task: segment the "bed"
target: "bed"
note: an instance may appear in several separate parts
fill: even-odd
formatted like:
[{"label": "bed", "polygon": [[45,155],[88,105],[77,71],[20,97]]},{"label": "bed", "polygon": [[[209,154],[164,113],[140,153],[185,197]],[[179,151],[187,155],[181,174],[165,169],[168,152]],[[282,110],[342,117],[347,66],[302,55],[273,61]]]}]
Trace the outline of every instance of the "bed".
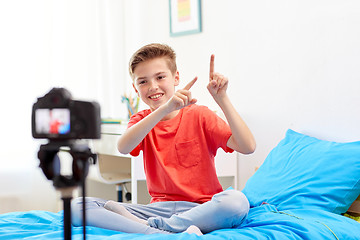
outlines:
[{"label": "bed", "polygon": [[[360,223],[353,219],[343,216],[360,194],[360,142],[338,143],[318,139],[289,129],[282,140],[269,154],[259,169],[248,181],[243,191],[249,199],[251,208],[244,224],[236,228],[219,230],[200,236],[184,233],[168,235],[156,234],[152,235],[132,234],[118,232],[87,226],[87,239],[100,239],[104,240],[123,239],[139,239],[143,240],[154,239],[274,239],[360,239]],[[63,239],[63,212],[54,213],[45,211],[30,211],[26,212],[13,212],[0,215],[0,239]],[[73,235],[72,239],[82,239],[82,227],[74,227],[72,231]]]}]

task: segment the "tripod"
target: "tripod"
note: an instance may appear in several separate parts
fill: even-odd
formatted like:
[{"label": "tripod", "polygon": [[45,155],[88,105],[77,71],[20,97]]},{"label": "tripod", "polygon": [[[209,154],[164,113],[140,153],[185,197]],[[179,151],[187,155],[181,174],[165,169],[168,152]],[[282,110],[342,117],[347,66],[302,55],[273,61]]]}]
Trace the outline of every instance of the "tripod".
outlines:
[{"label": "tripod", "polygon": [[[83,201],[82,205],[83,211],[83,239],[86,240],[86,219],[85,196],[86,196],[85,189],[85,180],[88,173],[89,163],[95,164],[97,155],[92,153],[90,148],[86,145],[75,144],[73,141],[58,142],[60,141],[51,142],[51,141],[47,144],[41,145],[38,153],[38,157],[40,161],[40,166],[47,179],[53,181],[53,184],[56,189],[61,192],[61,197],[63,201],[64,211],[64,240],[71,240],[72,235],[71,232],[71,200],[73,196],[73,190],[80,185],[82,189],[82,193]],[[61,175],[60,170],[61,169],[60,160],[57,154],[63,146],[64,146],[73,158],[72,167],[72,175],[65,176]]]}]

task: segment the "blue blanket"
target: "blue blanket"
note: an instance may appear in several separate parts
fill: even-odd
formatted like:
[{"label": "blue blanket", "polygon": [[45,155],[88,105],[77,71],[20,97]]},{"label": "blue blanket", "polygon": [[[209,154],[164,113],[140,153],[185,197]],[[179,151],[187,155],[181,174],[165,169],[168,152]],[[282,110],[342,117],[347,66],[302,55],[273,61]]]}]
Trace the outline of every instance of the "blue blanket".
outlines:
[{"label": "blue blanket", "polygon": [[[184,233],[169,235],[156,234],[152,235],[134,234],[129,234],[87,226],[87,239],[91,240],[136,239],[146,240],[155,239],[184,239],[188,240],[197,239],[256,239],[260,240],[264,239],[307,239],[311,240],[318,239],[335,239],[360,240],[360,224],[353,220],[340,215],[319,210],[303,209],[287,211],[279,211],[272,205],[264,204],[257,207],[251,208],[247,218],[243,225],[235,229],[224,229],[215,231],[202,236]],[[15,239],[35,239],[50,240],[63,239],[63,212],[55,213],[44,211],[30,211],[28,212],[13,212],[0,215],[0,239],[4,239],[8,240]],[[82,239],[82,227],[72,227],[73,239]]]}]

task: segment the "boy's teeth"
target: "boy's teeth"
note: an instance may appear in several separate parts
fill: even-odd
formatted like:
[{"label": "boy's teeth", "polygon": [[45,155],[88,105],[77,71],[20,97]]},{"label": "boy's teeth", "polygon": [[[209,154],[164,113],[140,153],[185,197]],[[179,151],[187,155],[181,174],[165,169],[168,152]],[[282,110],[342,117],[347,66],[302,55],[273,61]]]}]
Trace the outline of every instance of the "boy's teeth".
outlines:
[{"label": "boy's teeth", "polygon": [[151,99],[155,99],[161,97],[161,94],[157,94],[157,95],[150,96]]}]

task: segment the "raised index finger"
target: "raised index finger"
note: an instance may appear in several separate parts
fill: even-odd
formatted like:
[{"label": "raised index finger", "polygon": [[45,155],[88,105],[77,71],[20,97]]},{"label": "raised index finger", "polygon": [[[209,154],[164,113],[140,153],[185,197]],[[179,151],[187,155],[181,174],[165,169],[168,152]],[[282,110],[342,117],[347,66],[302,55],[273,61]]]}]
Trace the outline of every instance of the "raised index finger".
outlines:
[{"label": "raised index finger", "polygon": [[209,77],[210,81],[212,80],[214,72],[214,58],[215,58],[214,54],[211,55],[210,64],[210,70]]},{"label": "raised index finger", "polygon": [[198,77],[196,77],[191,81],[182,89],[187,90],[188,90],[193,86],[196,81],[197,81]]}]

